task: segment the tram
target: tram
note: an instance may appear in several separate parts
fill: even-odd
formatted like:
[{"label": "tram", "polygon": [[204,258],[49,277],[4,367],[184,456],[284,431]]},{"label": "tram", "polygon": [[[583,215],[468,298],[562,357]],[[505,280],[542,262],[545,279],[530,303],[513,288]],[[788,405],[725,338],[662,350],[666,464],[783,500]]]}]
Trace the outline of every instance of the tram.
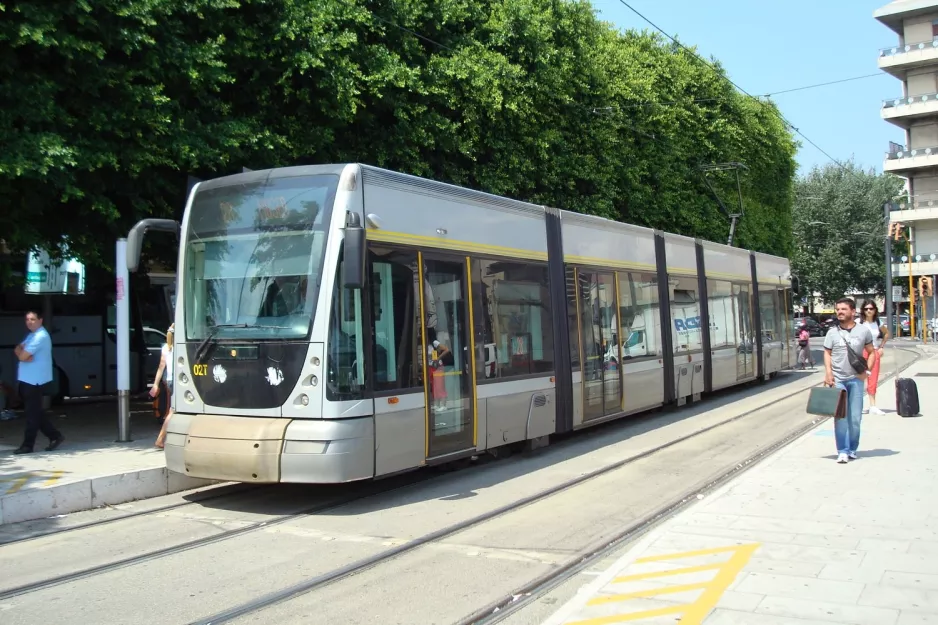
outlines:
[{"label": "tram", "polygon": [[[772,376],[795,361],[790,267],[786,259],[510,199],[360,164],[291,167],[248,172],[198,183],[190,192],[182,224],[172,224],[180,237],[174,355],[173,415],[164,446],[168,469],[194,477],[253,483],[336,483],[376,478],[519,444],[537,447],[549,443],[550,437],[670,404],[685,405],[710,392]],[[145,231],[167,226],[146,219],[128,235],[128,266],[136,267]]]}]

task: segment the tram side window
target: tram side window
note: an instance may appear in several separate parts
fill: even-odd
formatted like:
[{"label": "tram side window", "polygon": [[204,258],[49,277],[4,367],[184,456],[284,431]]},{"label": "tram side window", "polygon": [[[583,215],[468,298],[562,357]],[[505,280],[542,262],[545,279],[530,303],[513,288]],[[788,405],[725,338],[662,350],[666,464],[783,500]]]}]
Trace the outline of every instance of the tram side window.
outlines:
[{"label": "tram side window", "polygon": [[762,339],[764,343],[779,341],[781,332],[778,323],[776,289],[773,287],[760,287],[759,298],[759,305],[762,329]]},{"label": "tram side window", "polygon": [[793,323],[793,297],[791,289],[786,287],[779,289],[778,296],[780,304],[782,331],[783,335],[781,340],[793,341],[794,330]]},{"label": "tram side window", "polygon": [[417,357],[421,341],[419,319],[419,297],[415,287],[419,278],[416,274],[417,254],[413,252],[374,247],[369,249],[371,283],[372,289],[371,294],[374,343],[372,356],[374,364],[374,391],[423,390],[422,368]]},{"label": "tram side window", "polygon": [[332,300],[328,341],[327,372],[327,399],[331,401],[345,401],[363,398],[364,372],[361,289],[345,289],[341,283],[343,260],[341,252],[340,254]]},{"label": "tram side window", "polygon": [[657,277],[652,274],[619,272],[619,324],[622,330],[621,351],[623,360],[659,356],[661,352],[660,319],[660,310]]},{"label": "tram side window", "polygon": [[711,349],[716,349],[736,346],[735,301],[733,295],[733,286],[731,282],[716,280],[707,280],[707,286],[708,290]]},{"label": "tram side window", "polygon": [[673,286],[671,293],[671,308],[673,345],[675,354],[697,351],[702,349],[701,318],[700,313],[697,282],[697,278],[668,276]]},{"label": "tram side window", "polygon": [[547,268],[545,264],[478,260],[481,279],[482,318],[480,322],[485,350],[485,360],[476,363],[478,371],[486,377],[492,377],[491,351],[494,351],[494,377],[502,378],[552,372],[554,367],[553,324],[549,296]]},{"label": "tram side window", "polygon": [[738,312],[737,317],[738,321],[737,334],[739,341],[740,349],[744,351],[751,351],[753,347],[753,331],[751,322],[752,318],[752,300],[750,292],[751,286],[735,283],[733,286],[738,308]]}]

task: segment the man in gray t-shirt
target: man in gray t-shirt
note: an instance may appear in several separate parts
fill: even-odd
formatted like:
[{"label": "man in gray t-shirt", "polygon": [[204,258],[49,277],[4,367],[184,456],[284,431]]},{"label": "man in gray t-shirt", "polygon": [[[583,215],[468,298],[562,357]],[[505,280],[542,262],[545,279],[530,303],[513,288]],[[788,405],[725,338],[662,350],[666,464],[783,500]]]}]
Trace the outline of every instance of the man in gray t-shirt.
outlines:
[{"label": "man in gray t-shirt", "polygon": [[856,459],[860,436],[864,390],[864,380],[869,376],[866,371],[858,373],[851,364],[849,349],[861,360],[866,362],[868,371],[872,366],[874,357],[872,333],[867,327],[856,322],[856,305],[853,299],[843,298],[836,303],[836,310],[838,321],[828,332],[824,340],[825,385],[845,390],[847,394],[847,409],[844,418],[835,419],[835,437],[838,453],[837,463],[847,463],[849,459]]},{"label": "man in gray t-shirt", "polygon": [[[849,341],[850,347],[861,360],[866,360],[865,347],[873,344],[872,332],[866,326],[854,322],[852,327],[848,330],[846,325],[836,324],[829,329],[824,342],[824,349],[831,351],[831,366],[830,370],[833,375],[834,382],[843,382],[859,377],[850,363],[850,359],[847,353],[847,342]],[[863,374],[864,381],[867,374]]]}]

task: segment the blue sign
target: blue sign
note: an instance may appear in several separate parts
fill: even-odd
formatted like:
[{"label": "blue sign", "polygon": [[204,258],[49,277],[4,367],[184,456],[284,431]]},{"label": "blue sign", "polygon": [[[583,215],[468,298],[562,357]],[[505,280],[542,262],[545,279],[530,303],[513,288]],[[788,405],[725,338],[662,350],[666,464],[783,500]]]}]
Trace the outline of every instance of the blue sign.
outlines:
[{"label": "blue sign", "polygon": [[700,317],[698,316],[682,319],[674,319],[675,328],[680,331],[696,330],[700,328]]},{"label": "blue sign", "polygon": [[[692,317],[683,319],[674,319],[674,323],[676,331],[684,331],[701,330],[701,316]],[[717,323],[711,320],[709,325],[714,330],[718,328]]]}]

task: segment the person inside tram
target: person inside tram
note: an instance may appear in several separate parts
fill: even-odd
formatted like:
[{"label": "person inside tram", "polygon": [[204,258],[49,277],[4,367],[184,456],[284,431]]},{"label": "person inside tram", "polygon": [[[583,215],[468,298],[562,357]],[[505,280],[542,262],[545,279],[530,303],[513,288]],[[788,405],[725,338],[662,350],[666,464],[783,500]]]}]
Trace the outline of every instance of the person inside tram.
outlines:
[{"label": "person inside tram", "polygon": [[438,331],[434,328],[427,328],[428,367],[431,378],[431,391],[433,402],[432,410],[441,412],[447,408],[447,394],[445,384],[445,367],[454,365],[454,357],[448,346],[448,334],[444,331]]}]

